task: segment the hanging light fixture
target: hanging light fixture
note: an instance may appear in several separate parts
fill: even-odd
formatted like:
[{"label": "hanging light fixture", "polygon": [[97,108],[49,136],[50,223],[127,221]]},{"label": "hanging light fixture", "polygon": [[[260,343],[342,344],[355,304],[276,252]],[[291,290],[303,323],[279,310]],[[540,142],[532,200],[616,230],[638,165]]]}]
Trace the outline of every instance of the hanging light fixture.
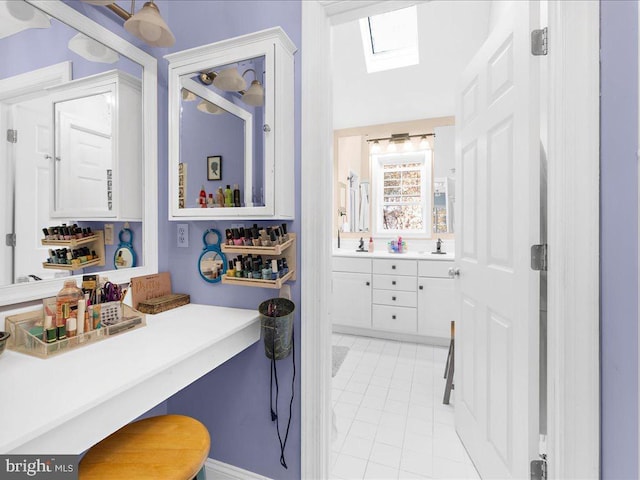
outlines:
[{"label": "hanging light fixture", "polygon": [[161,16],[158,8],[152,0],[145,3],[139,11],[135,14],[135,0],[132,0],[132,5],[131,12],[128,12],[113,1],[109,0],[83,0],[84,2],[95,5],[105,6],[125,20],[124,27],[128,32],[139,38],[149,45],[157,47],[167,47],[172,46],[175,42],[175,37]]},{"label": "hanging light fixture", "polygon": [[421,150],[430,150],[431,148],[427,137],[435,137],[435,133],[428,133],[411,135],[407,133],[402,133],[400,134],[393,134],[389,137],[385,137],[368,139],[365,141],[372,143],[371,149],[371,153],[380,153],[380,142],[388,141],[387,142],[386,152],[391,153],[395,153],[397,150],[397,144],[402,143],[404,151],[414,151],[415,146],[411,138],[421,138],[419,146]]},{"label": "hanging light fixture", "polygon": [[213,85],[222,90],[225,91],[237,92],[245,89],[247,85],[245,80],[239,73],[237,67],[230,67],[215,73],[213,80]]},{"label": "hanging light fixture", "polygon": [[225,112],[225,110],[218,106],[206,100],[203,100],[197,105],[197,109],[202,112],[209,114],[217,115],[221,114]]},{"label": "hanging light fixture", "polygon": [[252,82],[248,90],[242,94],[242,100],[247,104],[253,106],[262,106],[264,103],[264,89],[261,83],[258,81],[256,73],[254,69],[249,69],[244,72],[242,76],[243,76],[250,71],[254,73],[254,77],[256,77]]},{"label": "hanging light fixture", "polygon": [[421,138],[420,143],[419,145],[420,149],[425,150],[430,149],[430,145],[425,134]]},{"label": "hanging light fixture", "polygon": [[371,153],[376,154],[377,154],[381,152],[381,148],[378,140],[376,140],[373,143],[372,147],[371,145]]},{"label": "hanging light fixture", "polygon": [[71,38],[68,43],[68,49],[88,60],[93,62],[111,64],[116,62],[120,59],[118,53],[99,42],[81,33],[79,33]]},{"label": "hanging light fixture", "polygon": [[194,93],[189,90],[185,89],[187,88],[182,88],[181,92],[182,98],[182,100],[189,102],[194,101],[198,98],[197,97]]}]

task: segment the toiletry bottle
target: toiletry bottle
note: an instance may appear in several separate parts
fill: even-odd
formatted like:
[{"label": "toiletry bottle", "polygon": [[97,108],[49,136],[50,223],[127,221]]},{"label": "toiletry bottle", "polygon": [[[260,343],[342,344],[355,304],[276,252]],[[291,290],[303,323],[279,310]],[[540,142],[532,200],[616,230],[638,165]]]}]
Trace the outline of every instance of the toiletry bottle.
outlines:
[{"label": "toiletry bottle", "polygon": [[213,193],[209,193],[207,200],[207,208],[213,208],[215,205],[213,195]]},{"label": "toiletry bottle", "polygon": [[218,208],[219,207],[224,207],[225,205],[225,198],[222,187],[219,187],[217,191],[216,198]]},{"label": "toiletry bottle", "polygon": [[84,332],[85,322],[86,302],[85,297],[78,299],[77,320],[77,333],[81,336]]},{"label": "toiletry bottle", "polygon": [[65,280],[63,288],[59,292],[56,297],[56,318],[57,338],[62,339],[66,338],[66,323],[68,318],[77,316],[78,302],[83,296],[82,291],[78,288],[75,280],[71,279],[69,280]]},{"label": "toiletry bottle", "polygon": [[234,184],[233,195],[233,202],[235,207],[241,207],[241,203],[239,186],[238,184]]},{"label": "toiletry bottle", "polygon": [[228,277],[235,277],[235,266],[233,261],[231,259],[228,263],[228,267],[227,274]]},{"label": "toiletry bottle", "polygon": [[397,242],[398,248],[398,253],[403,253],[402,242],[402,237],[399,236],[398,239],[398,244]]},{"label": "toiletry bottle", "polygon": [[206,208],[206,192],[204,186],[205,185],[203,185],[200,192],[198,202],[200,207],[202,208]]},{"label": "toiletry bottle", "polygon": [[227,207],[232,207],[234,206],[233,201],[233,193],[230,187],[230,185],[227,185],[224,193],[225,197],[225,202],[224,206]]},{"label": "toiletry bottle", "polygon": [[374,244],[373,239],[371,236],[369,241],[368,248],[368,252],[372,253],[374,250]]},{"label": "toiletry bottle", "polygon": [[67,319],[66,326],[66,334],[67,338],[71,338],[76,336],[77,332],[77,320],[75,316],[72,316]]}]

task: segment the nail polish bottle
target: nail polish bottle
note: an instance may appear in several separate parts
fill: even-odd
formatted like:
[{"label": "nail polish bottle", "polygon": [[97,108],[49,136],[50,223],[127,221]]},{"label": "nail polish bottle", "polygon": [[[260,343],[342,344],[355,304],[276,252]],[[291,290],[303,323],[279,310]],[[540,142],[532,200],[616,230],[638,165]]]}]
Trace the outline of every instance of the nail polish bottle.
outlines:
[{"label": "nail polish bottle", "polygon": [[288,267],[286,258],[283,258],[282,261],[282,265],[284,273],[283,275],[285,275],[290,272]]},{"label": "nail polish bottle", "polygon": [[228,263],[228,267],[227,274],[228,277],[235,277],[235,271],[234,262],[230,260]]},{"label": "nail polish bottle", "polygon": [[272,280],[276,280],[277,279],[279,275],[278,270],[278,263],[277,259],[272,259],[271,262],[271,272],[272,270],[271,278]]},{"label": "nail polish bottle", "polygon": [[286,223],[282,223],[281,226],[283,239],[285,242],[289,240],[289,236],[287,231],[287,227]]},{"label": "nail polish bottle", "polygon": [[238,228],[234,228],[233,231],[233,241],[234,245],[239,246],[243,245],[243,242],[240,236],[240,233]]},{"label": "nail polish bottle", "polygon": [[254,246],[260,246],[262,245],[261,240],[259,236],[258,228],[255,225],[252,229],[252,242]]},{"label": "nail polish bottle", "polygon": [[228,245],[233,245],[233,233],[231,229],[226,229],[225,232],[226,242],[224,242]]},{"label": "nail polish bottle", "polygon": [[47,343],[54,343],[57,339],[56,328],[54,324],[52,315],[45,316],[44,326],[45,332],[43,338],[45,338]]},{"label": "nail polish bottle", "polygon": [[243,268],[242,270],[243,263],[242,256],[238,256],[236,261],[235,264],[235,277],[243,277]]}]

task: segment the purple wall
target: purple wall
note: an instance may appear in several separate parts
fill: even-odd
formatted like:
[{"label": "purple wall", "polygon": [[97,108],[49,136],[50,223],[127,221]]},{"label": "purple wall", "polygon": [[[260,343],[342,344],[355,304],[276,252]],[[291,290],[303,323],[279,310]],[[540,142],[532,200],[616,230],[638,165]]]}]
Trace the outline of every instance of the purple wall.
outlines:
[{"label": "purple wall", "polygon": [[[300,382],[296,379],[292,426],[285,454],[289,468],[285,470],[279,463],[280,454],[275,425],[271,422],[269,410],[269,379],[270,365],[261,342],[251,347],[168,400],[168,412],[190,415],[204,422],[212,437],[211,457],[272,478],[283,479],[300,479]],[[167,221],[167,110],[166,87],[167,62],[159,57],[159,210],[160,270],[170,270],[174,291],[189,292],[192,302],[256,309],[261,302],[277,295],[277,291],[264,289],[205,283],[197,273],[197,261],[203,247],[201,239],[205,229],[213,227],[223,232],[231,222],[189,222],[189,248],[176,248],[176,223]],[[161,12],[176,36],[176,44],[166,52],[156,48],[158,56],[280,25],[299,48],[301,43],[301,2],[261,1],[208,2],[185,1],[160,4]],[[277,362],[281,381],[280,404],[281,430],[287,428],[282,419],[287,419],[292,373],[291,358]],[[295,123],[296,183],[299,183],[300,155],[300,52],[295,57],[295,116],[291,121]],[[299,281],[292,284],[293,301],[298,305],[300,297]],[[296,315],[295,339],[300,346],[299,315]],[[289,223],[290,231],[299,233],[299,220]],[[299,192],[296,198],[296,214],[299,219],[300,203]],[[296,357],[298,373],[300,369],[299,347]],[[257,222],[265,226],[269,222]],[[243,222],[248,226],[254,222]]]},{"label": "purple wall", "polygon": [[638,174],[636,153],[638,148],[638,20],[637,1],[601,1],[601,213],[601,428],[601,479],[639,479],[638,464],[638,207]]}]

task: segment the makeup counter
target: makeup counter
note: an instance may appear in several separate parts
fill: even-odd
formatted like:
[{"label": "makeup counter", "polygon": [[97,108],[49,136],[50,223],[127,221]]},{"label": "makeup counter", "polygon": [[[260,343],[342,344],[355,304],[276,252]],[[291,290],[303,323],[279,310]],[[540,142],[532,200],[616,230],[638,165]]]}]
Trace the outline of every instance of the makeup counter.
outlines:
[{"label": "makeup counter", "polygon": [[42,359],[7,350],[0,357],[0,453],[30,453],[53,452],[57,454],[79,454],[253,344],[260,339],[259,313],[255,310],[189,304],[155,315],[147,315],[144,327],[46,359]]}]

